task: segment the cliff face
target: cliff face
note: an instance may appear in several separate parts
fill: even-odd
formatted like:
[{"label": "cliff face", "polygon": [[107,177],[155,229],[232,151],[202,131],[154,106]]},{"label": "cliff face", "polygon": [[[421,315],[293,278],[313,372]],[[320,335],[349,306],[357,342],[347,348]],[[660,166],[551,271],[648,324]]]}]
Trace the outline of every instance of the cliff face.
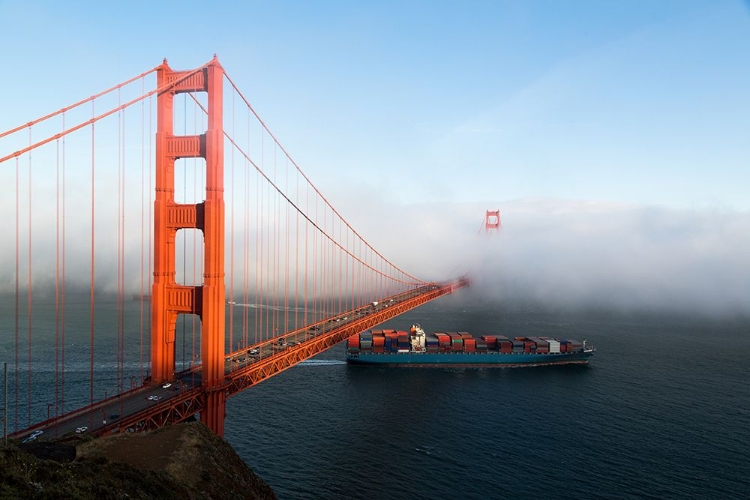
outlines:
[{"label": "cliff face", "polygon": [[34,446],[21,445],[21,449],[11,446],[0,452],[0,498],[94,498],[119,499],[131,498],[154,499],[242,499],[275,500],[276,496],[270,487],[252,472],[229,445],[197,421],[167,427],[148,433],[122,434],[76,443],[72,445],[39,443]]}]

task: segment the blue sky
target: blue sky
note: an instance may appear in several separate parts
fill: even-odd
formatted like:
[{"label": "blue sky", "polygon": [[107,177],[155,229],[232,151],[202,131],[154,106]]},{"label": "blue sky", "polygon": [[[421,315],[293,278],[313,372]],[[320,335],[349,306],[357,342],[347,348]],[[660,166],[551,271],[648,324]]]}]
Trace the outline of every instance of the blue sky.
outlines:
[{"label": "blue sky", "polygon": [[202,2],[42,2],[0,1],[0,40],[5,48],[6,67],[15,71],[0,84],[3,96],[14,96],[1,115],[4,129],[89,95],[158,64],[166,56],[174,68],[193,68],[217,54],[225,68],[309,175],[324,187],[329,183],[373,181],[371,172],[378,172],[377,187],[395,202],[490,202],[529,197],[602,200],[682,208],[718,207],[750,210],[745,187],[750,185],[750,92],[750,8],[742,1],[502,2],[216,2],[216,7]]},{"label": "blue sky", "polygon": [[[506,231],[506,279],[510,268],[530,269],[524,248],[538,250],[541,232],[550,230],[570,258],[559,262],[558,271],[580,258],[582,248],[599,248],[599,255],[617,255],[624,237],[639,242],[636,275],[655,273],[665,282],[684,276],[706,282],[706,267],[719,266],[717,289],[731,276],[750,279],[750,268],[741,257],[750,251],[747,233],[750,199],[750,3],[736,0],[445,2],[441,1],[325,2],[258,1],[228,2],[68,2],[0,0],[0,35],[6,72],[0,83],[0,130],[4,130],[86,97],[159,64],[165,56],[175,70],[201,66],[216,53],[228,73],[309,177],[344,215],[379,248],[391,246],[372,218],[373,210],[390,218],[388,207],[398,207],[405,239],[417,228],[427,246],[476,230],[486,209],[502,209]],[[570,276],[548,270],[559,279],[543,288],[561,296],[570,290]],[[732,284],[735,303],[750,303],[750,288]],[[602,260],[601,266],[622,270],[629,257]],[[582,286],[592,294],[610,284],[598,271],[599,281]],[[436,220],[424,222],[423,206],[431,206]],[[537,279],[537,270],[514,279],[530,283]],[[553,248],[536,258],[549,264]],[[626,288],[632,276],[622,276],[617,283]],[[686,255],[667,266],[675,251]],[[616,239],[608,224],[620,224]],[[530,227],[540,232],[528,238]]]}]

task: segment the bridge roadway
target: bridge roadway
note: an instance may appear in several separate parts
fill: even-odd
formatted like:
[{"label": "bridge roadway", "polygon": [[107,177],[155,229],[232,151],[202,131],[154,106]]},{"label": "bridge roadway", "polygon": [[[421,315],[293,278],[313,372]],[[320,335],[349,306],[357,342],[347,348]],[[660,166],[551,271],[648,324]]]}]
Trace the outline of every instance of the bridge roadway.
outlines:
[{"label": "bridge roadway", "polygon": [[[469,284],[465,278],[452,283],[432,284],[386,298],[375,306],[369,304],[226,355],[225,360],[225,383],[215,390],[225,390],[229,397],[331,347],[352,335],[372,327],[429,301]],[[168,384],[151,385],[147,379],[144,385],[58,417],[50,419],[10,435],[11,438],[28,439],[32,434],[41,431],[33,440],[54,440],[77,434],[102,435],[123,432],[137,432],[187,420],[201,411],[204,390],[201,386],[201,365],[176,374],[175,379]]]}]

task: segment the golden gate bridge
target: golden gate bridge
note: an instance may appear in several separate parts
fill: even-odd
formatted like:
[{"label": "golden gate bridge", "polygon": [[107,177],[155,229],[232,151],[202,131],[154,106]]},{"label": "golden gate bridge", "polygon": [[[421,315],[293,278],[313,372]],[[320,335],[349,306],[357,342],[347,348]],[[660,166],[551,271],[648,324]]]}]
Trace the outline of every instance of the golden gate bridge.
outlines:
[{"label": "golden gate bridge", "polygon": [[[11,437],[58,438],[76,432],[98,435],[149,430],[198,416],[215,433],[222,436],[228,398],[323,351],[348,337],[469,284],[464,277],[441,282],[421,280],[401,269],[371,246],[338,212],[298,166],[215,58],[195,70],[175,71],[165,62],[114,87],[0,134],[0,178],[5,194],[2,204],[2,292],[6,298],[1,351],[11,367],[3,409]],[[85,377],[72,380],[70,365],[87,368]],[[377,213],[377,199],[367,209]]]}]

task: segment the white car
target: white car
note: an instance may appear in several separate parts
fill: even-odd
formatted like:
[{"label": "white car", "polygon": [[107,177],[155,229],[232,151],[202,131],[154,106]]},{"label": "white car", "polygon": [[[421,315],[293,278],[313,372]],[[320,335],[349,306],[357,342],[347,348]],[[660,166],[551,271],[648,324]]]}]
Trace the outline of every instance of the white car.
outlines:
[{"label": "white car", "polygon": [[41,430],[35,430],[37,431],[33,431],[30,435],[30,437],[37,437],[41,435],[45,431]]},{"label": "white car", "polygon": [[149,395],[147,399],[150,401],[157,401],[161,398],[160,397],[155,395],[151,395],[150,397]]},{"label": "white car", "polygon": [[168,382],[161,386],[163,387],[161,388],[168,389],[172,384]]},{"label": "white car", "polygon": [[88,429],[88,427],[84,426],[80,427],[78,427],[75,432],[78,434],[85,433]]},{"label": "white car", "polygon": [[254,348],[249,351],[250,356],[251,355],[256,355],[260,353],[259,349],[255,348]]}]

